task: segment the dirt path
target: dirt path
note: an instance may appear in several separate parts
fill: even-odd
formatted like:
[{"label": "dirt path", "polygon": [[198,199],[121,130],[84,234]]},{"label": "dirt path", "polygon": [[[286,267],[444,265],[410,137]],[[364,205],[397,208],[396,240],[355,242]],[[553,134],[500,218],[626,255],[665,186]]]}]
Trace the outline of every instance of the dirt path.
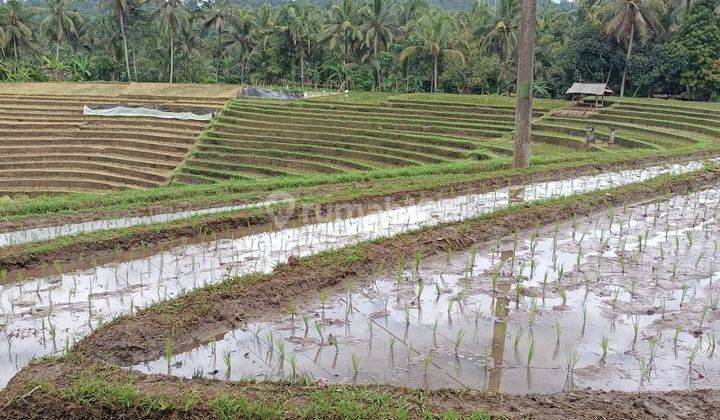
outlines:
[{"label": "dirt path", "polygon": [[627,393],[623,392],[579,391],[546,395],[506,395],[450,390],[427,392],[400,387],[372,386],[336,386],[257,382],[227,382],[215,380],[192,380],[156,375],[146,375],[77,358],[73,361],[47,361],[30,366],[17,375],[0,396],[3,407],[0,418],[15,419],[122,418],[196,418],[257,416],[299,418],[305,417],[322,418],[352,416],[356,418],[421,418],[425,416],[491,416],[503,418],[538,418],[549,419],[588,418],[596,419],[619,418],[648,419],[656,418],[711,419],[720,409],[720,390]]}]

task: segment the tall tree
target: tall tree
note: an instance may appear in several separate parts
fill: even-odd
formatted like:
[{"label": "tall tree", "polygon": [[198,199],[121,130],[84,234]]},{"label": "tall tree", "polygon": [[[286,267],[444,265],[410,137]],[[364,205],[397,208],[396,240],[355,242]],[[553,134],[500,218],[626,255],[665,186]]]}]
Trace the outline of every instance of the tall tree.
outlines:
[{"label": "tall tree", "polygon": [[365,44],[369,51],[365,56],[366,60],[376,69],[376,87],[379,88],[381,81],[381,66],[379,54],[383,50],[392,42],[395,33],[397,29],[395,25],[395,16],[393,12],[393,5],[390,0],[368,0],[367,4],[362,8],[362,14],[364,21],[360,28]]},{"label": "tall tree", "polygon": [[32,28],[34,17],[38,14],[38,9],[33,7],[26,7],[23,1],[17,0],[10,0],[4,7],[0,8],[0,31],[3,32],[6,44],[12,47],[15,63],[15,70],[19,70],[19,49],[25,46],[28,46],[33,38]]},{"label": "tall tree", "polygon": [[[517,45],[518,20],[520,15],[522,0],[500,0],[496,5],[496,10],[492,13],[492,17],[486,20],[484,25],[478,27],[478,34],[481,38],[481,45],[488,50],[497,53],[500,59],[499,66],[499,74],[498,79],[502,82],[506,82],[507,70]],[[482,4],[475,7],[479,10],[483,10]],[[500,88],[501,83],[498,83],[498,91]]]},{"label": "tall tree", "polygon": [[107,1],[111,3],[109,9],[110,15],[115,17],[118,21],[123,45],[127,79],[130,81],[131,77],[127,40],[124,21],[125,21],[125,16],[129,11],[132,5],[131,0],[100,0],[98,4],[101,9]]},{"label": "tall tree", "polygon": [[237,9],[233,4],[226,0],[208,0],[205,6],[206,8],[205,19],[202,26],[207,30],[211,27],[215,29],[216,37],[216,63],[215,67],[216,71],[216,82],[219,80],[219,70],[222,40],[221,41],[223,25],[226,23],[233,25],[236,20]]},{"label": "tall tree", "polygon": [[291,42],[299,51],[300,76],[301,86],[305,86],[305,63],[310,40],[309,21],[311,18],[309,15],[309,7],[305,1],[289,6],[287,10],[287,24],[280,29],[289,36]]},{"label": "tall tree", "polygon": [[418,30],[415,34],[420,42],[419,45],[413,45],[408,47],[401,52],[398,58],[399,62],[403,63],[410,57],[421,52],[426,53],[432,57],[433,61],[431,83],[431,92],[436,92],[438,84],[438,70],[440,58],[450,61],[458,61],[464,63],[465,59],[463,53],[458,49],[454,49],[451,47],[453,31],[451,17],[446,14],[435,12],[427,15],[417,23]]},{"label": "tall tree", "polygon": [[254,52],[261,34],[260,34],[255,17],[249,9],[242,9],[237,13],[236,17],[232,20],[233,30],[226,34],[223,46],[230,48],[230,50],[239,54],[241,76],[241,80],[244,82],[246,68],[250,58]]},{"label": "tall tree", "polygon": [[514,149],[514,167],[525,167],[530,165],[530,154],[532,107],[533,76],[536,38],[537,12],[537,5],[536,0],[524,0],[522,7],[520,30],[520,40],[518,60],[516,98],[516,105]]},{"label": "tall tree", "polygon": [[55,42],[55,59],[59,61],[59,56],[60,44],[68,39],[69,35],[77,34],[77,30],[74,21],[82,19],[81,15],[76,11],[68,9],[68,0],[44,0],[47,6],[46,10],[48,14],[41,22],[40,27],[47,37]]},{"label": "tall tree", "polygon": [[181,30],[181,26],[187,24],[187,18],[184,13],[184,6],[181,0],[162,0],[157,13],[161,14],[160,29],[164,32],[168,34],[170,41],[170,64],[169,83],[173,83],[174,72],[175,46],[179,39]]},{"label": "tall tree", "polygon": [[626,63],[623,71],[620,92],[620,97],[624,96],[628,68],[632,55],[635,38],[638,37],[642,40],[648,39],[652,34],[662,30],[659,20],[666,10],[666,6],[663,0],[605,0],[597,5],[594,14],[604,25],[606,35],[614,37],[620,43],[627,44]]},{"label": "tall tree", "polygon": [[318,40],[321,42],[325,41],[329,41],[329,47],[334,48],[341,44],[343,51],[344,61],[347,62],[351,44],[361,37],[359,30],[359,11],[354,0],[339,0],[331,6],[328,22]]}]

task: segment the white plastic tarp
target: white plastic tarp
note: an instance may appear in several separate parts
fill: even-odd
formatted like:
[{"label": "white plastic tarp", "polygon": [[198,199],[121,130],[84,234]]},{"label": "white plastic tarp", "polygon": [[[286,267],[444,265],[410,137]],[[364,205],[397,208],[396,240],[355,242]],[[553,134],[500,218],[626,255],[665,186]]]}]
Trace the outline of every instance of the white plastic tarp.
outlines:
[{"label": "white plastic tarp", "polygon": [[141,107],[129,107],[121,106],[105,109],[92,109],[88,106],[84,106],[84,115],[90,115],[111,117],[116,116],[130,116],[135,117],[140,116],[162,118],[170,119],[189,120],[209,121],[213,118],[211,113],[205,114],[197,114],[190,112],[171,112]]}]

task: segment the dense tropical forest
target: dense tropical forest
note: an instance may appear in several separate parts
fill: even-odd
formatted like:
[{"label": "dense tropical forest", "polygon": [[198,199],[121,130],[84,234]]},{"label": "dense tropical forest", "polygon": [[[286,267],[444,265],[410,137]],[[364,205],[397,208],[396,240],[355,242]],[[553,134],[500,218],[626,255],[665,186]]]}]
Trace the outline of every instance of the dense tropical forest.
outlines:
[{"label": "dense tropical forest", "polygon": [[[331,4],[301,0],[274,5],[218,0],[195,2],[179,0],[110,0],[76,3],[66,0],[8,0],[0,5],[0,81],[86,80],[149,81],[294,85],[339,89],[393,91],[434,91],[512,94],[515,84],[521,0],[478,1],[471,5],[453,1],[429,3],[425,0],[337,0]],[[580,0],[570,3],[539,2],[535,70],[535,95],[542,97],[558,97],[573,81],[608,82],[615,93],[627,96],[682,95],[689,99],[720,100],[720,0]]]}]

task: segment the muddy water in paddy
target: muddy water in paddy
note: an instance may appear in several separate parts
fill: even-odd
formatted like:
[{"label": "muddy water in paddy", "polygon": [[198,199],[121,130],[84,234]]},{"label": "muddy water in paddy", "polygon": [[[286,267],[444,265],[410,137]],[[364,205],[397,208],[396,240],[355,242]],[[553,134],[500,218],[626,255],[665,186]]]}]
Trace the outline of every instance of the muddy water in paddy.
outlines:
[{"label": "muddy water in paddy", "polygon": [[241,205],[221,207],[198,210],[190,210],[181,212],[113,219],[91,221],[55,226],[44,227],[0,233],[0,247],[52,239],[61,236],[105,230],[130,227],[134,226],[168,222],[203,215],[235,211],[258,207],[263,207],[280,203],[277,201],[267,201]]},{"label": "muddy water in paddy", "polygon": [[[228,212],[257,207],[262,207],[277,204],[283,200],[271,200],[262,202],[241,205],[221,207],[197,210],[191,210],[173,213],[113,219],[82,222],[56,226],[43,227],[0,233],[0,247],[51,239],[61,236],[83,233],[179,220],[196,216]],[[601,174],[597,180],[592,176],[578,178],[579,184],[596,182],[595,187],[605,188],[630,182],[635,182],[654,177],[663,173],[683,173],[698,169],[705,162],[695,161],[682,164],[653,166],[645,169],[631,170]],[[559,187],[573,189],[575,185],[562,185],[562,181],[554,183],[547,183],[547,188],[553,189]],[[501,190],[500,194],[507,194],[507,190]],[[719,159],[711,159],[712,162]],[[628,176],[628,180],[622,179]]]},{"label": "muddy water in paddy", "polygon": [[[381,211],[361,216],[249,235],[243,230],[223,234],[240,239],[222,239],[200,244],[181,246],[137,259],[132,251],[117,256],[124,261],[98,265],[90,269],[70,270],[60,266],[53,268],[58,274],[34,278],[26,278],[2,287],[0,302],[5,329],[0,332],[0,344],[7,350],[0,354],[0,383],[6,383],[15,371],[25,366],[32,357],[62,351],[102,323],[115,317],[162,300],[172,298],[184,291],[219,282],[230,271],[235,273],[268,272],[277,264],[286,261],[291,255],[302,256],[442,222],[462,219],[508,206],[509,202],[521,196],[527,201],[563,196],[646,180],[662,174],[687,172],[704,166],[698,162],[600,174],[563,181],[543,182],[512,190],[503,189],[490,193],[470,195]],[[19,273],[1,273],[7,279],[17,280]]]},{"label": "muddy water in paddy", "polygon": [[452,387],[498,390],[511,393],[552,392],[580,387],[625,390],[658,390],[715,387],[720,386],[720,361],[714,351],[720,334],[720,272],[717,267],[720,237],[717,217],[720,190],[713,189],[666,201],[613,209],[602,215],[530,231],[489,244],[481,244],[473,251],[441,255],[421,261],[407,260],[396,273],[379,275],[356,287],[324,291],[314,302],[300,303],[296,316],[284,314],[254,322],[189,352],[136,366],[139,371],[232,379],[287,379],[306,377],[329,382],[385,383],[431,388]]}]

